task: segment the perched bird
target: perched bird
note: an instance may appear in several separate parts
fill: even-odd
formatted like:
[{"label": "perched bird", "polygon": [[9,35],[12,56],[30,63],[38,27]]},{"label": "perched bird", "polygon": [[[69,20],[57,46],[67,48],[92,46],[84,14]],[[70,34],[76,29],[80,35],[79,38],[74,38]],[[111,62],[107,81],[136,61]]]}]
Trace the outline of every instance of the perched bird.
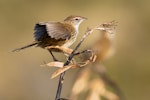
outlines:
[{"label": "perched bird", "polygon": [[[58,46],[56,45],[61,46],[70,47],[75,41],[77,37],[79,30],[79,26],[81,23],[82,22],[86,19],[87,19],[87,18],[80,16],[76,16],[70,15],[72,16],[68,16],[64,21],[60,22],[40,22],[35,25],[34,31],[34,35],[35,41],[30,44],[13,50],[13,52],[15,51],[19,51],[26,48],[33,46],[38,46],[44,48],[48,46]],[[52,51],[59,51],[54,49],[49,49],[50,53]]]}]

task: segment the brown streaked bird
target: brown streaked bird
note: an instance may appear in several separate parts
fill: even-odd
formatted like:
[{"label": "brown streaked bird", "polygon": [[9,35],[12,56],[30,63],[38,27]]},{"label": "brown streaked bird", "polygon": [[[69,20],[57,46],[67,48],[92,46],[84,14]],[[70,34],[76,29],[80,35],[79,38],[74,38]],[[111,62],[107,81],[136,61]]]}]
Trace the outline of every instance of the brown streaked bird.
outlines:
[{"label": "brown streaked bird", "polygon": [[[35,41],[30,44],[17,49],[13,50],[13,52],[15,51],[19,51],[26,48],[33,46],[38,46],[44,48],[48,46],[57,46],[55,45],[61,46],[70,47],[75,41],[77,37],[79,31],[78,31],[79,26],[81,23],[82,22],[86,19],[87,19],[87,18],[80,16],[76,16],[70,15],[72,16],[68,16],[64,21],[60,22],[40,22],[35,25],[34,32],[35,30],[34,35]],[[50,53],[52,52],[50,51],[58,51],[54,49],[49,49]]]}]

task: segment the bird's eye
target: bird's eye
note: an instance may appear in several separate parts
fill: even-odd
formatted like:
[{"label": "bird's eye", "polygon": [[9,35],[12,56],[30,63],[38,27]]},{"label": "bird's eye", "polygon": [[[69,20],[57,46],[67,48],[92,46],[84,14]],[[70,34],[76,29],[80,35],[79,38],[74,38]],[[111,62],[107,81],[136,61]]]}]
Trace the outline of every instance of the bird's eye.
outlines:
[{"label": "bird's eye", "polygon": [[75,18],[75,20],[80,20],[77,18]]}]

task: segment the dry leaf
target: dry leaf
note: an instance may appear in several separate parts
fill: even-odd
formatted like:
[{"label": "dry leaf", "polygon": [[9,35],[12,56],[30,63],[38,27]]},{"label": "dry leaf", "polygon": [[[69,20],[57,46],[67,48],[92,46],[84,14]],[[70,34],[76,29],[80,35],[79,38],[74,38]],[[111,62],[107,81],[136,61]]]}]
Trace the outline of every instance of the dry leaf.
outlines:
[{"label": "dry leaf", "polygon": [[[91,50],[87,50],[90,51],[91,55],[86,61],[76,63],[80,66],[81,67],[82,67],[94,62],[95,62],[95,61],[97,57],[95,53]],[[85,51],[85,53],[86,53],[86,52]]]},{"label": "dry leaf", "polygon": [[100,79],[95,79],[91,81],[89,87],[89,93],[87,99],[88,100],[100,100],[100,94],[102,94],[105,90],[105,86],[104,82]]},{"label": "dry leaf", "polygon": [[70,65],[64,66],[64,67],[59,69],[52,74],[51,79],[55,78],[56,77],[67,70],[71,68],[77,66],[72,64]]},{"label": "dry leaf", "polygon": [[78,76],[76,80],[72,89],[71,95],[70,99],[71,98],[70,100],[79,100],[77,99],[76,99],[80,93],[84,92],[87,88],[88,87],[88,83],[90,75],[90,70],[86,68],[88,70],[82,70],[79,74],[78,72]]},{"label": "dry leaf", "polygon": [[89,86],[90,90],[89,88],[90,93],[88,95],[87,100],[100,100],[101,97],[99,96],[101,96],[107,99],[108,100],[119,100],[119,97],[114,93],[107,89],[103,80],[99,78],[100,79],[95,79],[90,82],[90,88]]},{"label": "dry leaf", "polygon": [[101,96],[103,96],[109,100],[120,100],[118,96],[114,93],[110,91],[106,90],[105,90],[104,94]]},{"label": "dry leaf", "polygon": [[43,66],[56,67],[62,68],[64,65],[64,63],[63,62],[53,61],[55,62],[51,62],[44,65],[40,65]]}]

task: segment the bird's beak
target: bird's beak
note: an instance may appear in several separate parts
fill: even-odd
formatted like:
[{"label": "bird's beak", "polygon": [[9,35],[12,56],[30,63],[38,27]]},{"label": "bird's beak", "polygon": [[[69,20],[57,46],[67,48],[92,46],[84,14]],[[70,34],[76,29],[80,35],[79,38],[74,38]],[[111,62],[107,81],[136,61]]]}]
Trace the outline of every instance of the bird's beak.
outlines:
[{"label": "bird's beak", "polygon": [[83,17],[81,17],[85,20],[87,20],[89,18]]}]

